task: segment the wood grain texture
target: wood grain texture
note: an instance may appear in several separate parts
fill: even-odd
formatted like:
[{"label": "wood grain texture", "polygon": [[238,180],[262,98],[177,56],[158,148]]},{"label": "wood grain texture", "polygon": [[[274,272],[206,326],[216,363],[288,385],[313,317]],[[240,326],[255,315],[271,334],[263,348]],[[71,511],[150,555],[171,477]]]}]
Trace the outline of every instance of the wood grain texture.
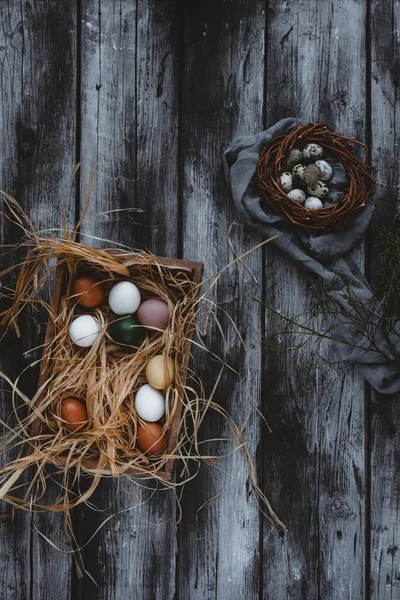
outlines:
[{"label": "wood grain texture", "polygon": [[[184,170],[183,190],[184,206],[183,214],[184,254],[186,258],[196,257],[205,263],[205,277],[217,271],[234,259],[228,240],[229,226],[236,216],[230,203],[222,170],[222,152],[234,136],[262,129],[264,26],[264,3],[256,1],[224,2],[207,2],[185,7],[185,25],[182,151]],[[260,569],[259,540],[260,515],[249,478],[249,470],[241,450],[232,454],[234,444],[217,442],[204,445],[204,451],[215,453],[218,458],[215,467],[203,465],[196,479],[185,489],[182,500],[182,522],[179,529],[178,548],[179,566],[178,597],[188,599],[231,598],[258,598]],[[260,306],[251,299],[260,292],[262,277],[262,252],[258,250],[245,259],[256,280],[240,263],[226,272],[210,296],[223,310],[218,312],[225,338],[223,343],[215,325],[209,327],[206,343],[212,352],[225,358],[226,362],[245,379],[254,402],[253,410],[236,375],[226,371],[214,397],[232,416],[236,423],[243,424],[250,410],[250,417],[244,433],[255,462],[257,447],[260,441],[260,419],[256,412],[261,392],[261,315]],[[210,394],[220,367],[202,351],[194,353],[193,366]],[[211,411],[206,418],[200,435],[203,440],[228,437],[230,433],[223,420]],[[255,246],[260,240],[246,235],[235,225],[230,235],[234,247],[240,252]],[[244,337],[247,355],[241,347],[239,339],[222,311],[227,311]]]},{"label": "wood grain texture", "polygon": [[[399,202],[399,3],[395,0],[300,1],[228,0],[198,2],[113,0],[5,0],[0,3],[0,188],[15,195],[40,229],[60,224],[61,203],[70,182],[75,159],[81,160],[80,189],[72,191],[66,206],[69,225],[82,210],[92,165],[96,167],[91,204],[82,231],[84,241],[97,245],[96,235],[164,255],[204,261],[207,276],[235,258],[228,242],[229,226],[236,217],[228,197],[221,166],[222,151],[236,135],[256,132],[287,115],[323,120],[342,133],[364,140],[369,132],[378,183],[377,208],[368,244],[369,274],[375,282],[379,266],[377,243],[381,226],[390,222]],[[221,277],[211,296],[234,320],[245,339],[247,356],[222,310],[219,314],[226,340],[210,326],[206,343],[244,377],[272,432],[252,410],[245,432],[262,486],[289,530],[286,534],[260,517],[243,455],[227,443],[208,443],[207,450],[220,454],[216,467],[203,465],[197,478],[184,489],[181,499],[182,521],[175,535],[176,501],[170,493],[153,494],[126,478],[102,481],[93,499],[99,512],[83,507],[73,513],[78,540],[85,543],[107,517],[114,514],[82,552],[85,565],[98,583],[98,589],[87,577],[77,582],[70,555],[56,552],[32,530],[32,524],[65,551],[61,519],[44,513],[32,519],[18,512],[12,523],[6,506],[0,538],[0,599],[156,599],[195,600],[250,598],[392,599],[400,597],[398,488],[400,484],[398,399],[373,396],[366,416],[367,430],[364,434],[364,383],[351,369],[320,363],[303,389],[298,384],[310,362],[311,350],[262,352],[263,319],[268,330],[280,325],[250,299],[262,297],[286,314],[295,315],[311,309],[311,297],[305,277],[271,248],[251,254],[245,261],[256,279],[239,263]],[[38,355],[27,352],[44,333],[45,321],[25,320],[22,343],[8,337],[0,346],[0,368],[14,376]],[[247,417],[248,402],[236,376],[226,371],[215,396],[239,424]],[[196,349],[192,366],[210,391],[220,366]],[[221,418],[209,412],[201,432],[202,440],[229,434]],[[229,234],[238,253],[260,241],[235,225]],[[0,221],[0,243],[14,241],[18,233]],[[1,387],[0,419],[9,418],[8,390]],[[37,373],[31,371],[23,385],[34,390]],[[2,254],[1,265],[9,264],[16,257]],[[362,267],[363,248],[352,254]],[[364,459],[364,442],[371,451],[370,463]],[[109,212],[134,207],[144,212]]]},{"label": "wood grain texture", "polygon": [[[400,109],[399,87],[400,33],[400,3],[394,1],[371,3],[370,37],[371,45],[371,161],[375,168],[375,176],[378,182],[376,197],[376,206],[370,239],[370,273],[373,284],[378,284],[380,267],[379,254],[379,233],[383,225],[389,226],[399,210],[400,158],[398,114]],[[389,398],[373,394],[370,410],[371,484],[371,572],[370,576],[371,598],[382,600],[398,598],[400,594],[400,526],[399,501],[400,471],[398,450],[400,442],[399,432],[400,422],[399,395]]]},{"label": "wood grain texture", "polygon": [[[11,191],[16,195],[18,184],[19,130],[18,125],[22,91],[21,81],[23,56],[23,31],[21,13],[16,7],[2,2],[0,6],[0,177],[0,189]],[[0,557],[0,598],[4,600],[19,594],[22,600],[30,597],[30,583],[31,579],[30,552],[29,515],[19,512],[13,520],[10,506],[2,502],[0,508],[1,514]],[[11,332],[0,344],[0,369],[14,379],[22,368],[21,344],[17,343],[14,336]],[[0,379],[0,418],[7,423],[12,423],[11,414],[11,396],[9,387]],[[0,244],[8,244],[18,240],[18,232],[5,220],[0,218]],[[15,252],[11,255],[1,252],[0,257],[0,269],[5,268],[15,260]],[[1,466],[18,455],[16,451],[9,450],[2,454]],[[2,280],[2,285],[12,284],[12,277]],[[6,433],[5,427],[1,426],[1,434]]]},{"label": "wood grain texture", "polygon": [[[2,173],[6,172],[5,180],[1,182],[1,187],[14,194],[38,230],[61,226],[61,205],[71,182],[75,158],[75,114],[76,38],[75,3],[63,0],[43,3],[9,2],[7,10],[2,7],[1,23],[5,34],[2,67],[2,89],[6,88],[13,95],[4,105],[10,112],[2,117],[2,135],[10,134],[7,140],[2,141],[2,152],[6,152]],[[63,530],[61,517],[45,513],[32,516],[31,523],[21,515],[17,515],[15,524],[16,544],[8,546],[5,555],[14,556],[16,577],[22,565],[30,574],[29,588],[25,577],[15,581],[15,589],[9,581],[4,591],[4,597],[59,598],[70,598],[71,561],[70,555],[55,551],[36,531],[43,533],[61,550],[68,550]],[[15,375],[40,357],[40,351],[30,351],[43,341],[46,317],[38,314],[35,319],[26,317],[22,324],[22,342],[16,348],[14,371]],[[28,370],[21,381],[21,386],[30,396],[37,385],[38,368]],[[68,198],[66,204],[66,215],[70,225],[74,220],[75,201]],[[45,570],[57,571],[57,579],[39,576]],[[53,489],[45,499],[50,502],[56,497]],[[19,527],[22,518],[25,526],[24,531]],[[4,78],[9,76],[9,86]],[[1,538],[8,545],[10,540]]]},{"label": "wood grain texture", "polygon": [[[365,547],[364,470],[364,387],[362,379],[350,369],[322,364],[313,368],[305,386],[301,384],[315,353],[312,346],[290,351],[284,345],[281,351],[267,352],[265,411],[272,433],[266,435],[264,449],[264,478],[273,488],[272,503],[280,508],[280,518],[289,526],[286,534],[264,524],[264,557],[263,590],[266,598],[361,598],[365,597],[364,568]],[[365,101],[365,36],[366,3],[353,1],[338,4],[327,0],[303,3],[275,2],[269,2],[267,21],[266,117],[268,126],[285,116],[298,116],[306,119],[324,121],[343,134],[364,139]],[[265,296],[268,303],[291,317],[310,311],[311,305],[304,274],[267,247]],[[280,331],[283,325],[266,313],[266,330]],[[359,250],[354,256],[362,265],[362,257]],[[326,346],[323,351],[329,360],[332,355]]]},{"label": "wood grain texture", "polygon": [[[81,173],[80,181],[81,193],[81,212],[84,206],[85,194],[88,188],[91,172],[95,169],[90,206],[81,230],[85,234],[122,243],[122,236],[127,244],[134,245],[136,241],[132,237],[131,213],[109,212],[135,207],[136,157],[136,137],[137,133],[136,110],[137,103],[136,94],[136,3],[126,0],[111,1],[82,0],[81,87],[81,139],[80,143]],[[97,240],[83,236],[83,242],[100,245]]]},{"label": "wood grain texture", "polygon": [[[146,211],[133,220],[143,224],[136,227],[124,213],[106,217],[103,223],[88,220],[82,228],[85,233],[109,238],[133,248],[138,247],[163,255],[178,256],[178,86],[176,81],[179,55],[179,36],[175,25],[179,22],[176,1],[143,3],[136,4],[132,2],[89,1],[83,1],[82,25],[82,134],[81,147],[82,169],[81,189],[83,206],[83,192],[90,173],[92,156],[96,157],[97,167],[89,215],[107,211],[138,206]],[[96,514],[88,508],[80,511],[77,525],[81,541],[87,540],[107,516],[114,514],[84,550],[85,565],[98,584],[103,599],[135,598],[139,600],[150,598],[173,598],[175,591],[175,495],[169,492],[155,494],[140,486],[152,485],[122,477],[117,481],[102,481],[92,501],[102,510]],[[98,598],[99,591],[87,577],[77,585],[77,593],[86,599]]]}]

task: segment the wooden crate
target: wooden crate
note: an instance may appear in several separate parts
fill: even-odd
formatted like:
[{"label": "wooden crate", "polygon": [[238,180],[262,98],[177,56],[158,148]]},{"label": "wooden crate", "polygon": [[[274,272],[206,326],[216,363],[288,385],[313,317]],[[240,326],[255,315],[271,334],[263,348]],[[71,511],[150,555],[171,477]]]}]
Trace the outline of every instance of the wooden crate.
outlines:
[{"label": "wooden crate", "polygon": [[[195,283],[200,283],[204,264],[197,262],[161,257],[156,257],[156,260],[159,265],[166,268],[177,269],[187,272],[191,281]],[[53,311],[58,312],[66,284],[64,266],[61,265],[56,268],[51,304]],[[181,403],[175,413],[169,433],[167,449],[167,452],[171,454],[176,446],[178,435],[183,403]],[[182,357],[180,364],[182,386],[185,385],[190,354],[190,343],[193,333],[193,331],[188,334],[188,343]],[[44,357],[41,364],[38,386],[39,387],[46,381],[49,368],[49,361]],[[158,475],[166,479],[171,479],[174,465],[174,459],[170,459],[166,463],[164,470],[156,472]],[[45,338],[45,345],[54,336],[55,332],[54,324],[51,318],[49,317],[46,329]],[[146,473],[141,470],[134,468],[125,469],[121,474],[132,475],[140,477],[146,477]],[[82,466],[88,470],[97,468],[97,461],[87,459],[82,461]],[[40,432],[40,419],[37,417],[32,426],[32,438]],[[128,252],[111,249],[106,251],[116,257],[120,255],[126,260]],[[57,460],[57,465],[65,464],[65,460],[61,455]],[[179,390],[180,397],[183,397],[183,389]],[[34,446],[30,446],[30,453],[34,450]],[[40,404],[40,397],[37,402]],[[198,297],[198,289],[196,293]]]}]

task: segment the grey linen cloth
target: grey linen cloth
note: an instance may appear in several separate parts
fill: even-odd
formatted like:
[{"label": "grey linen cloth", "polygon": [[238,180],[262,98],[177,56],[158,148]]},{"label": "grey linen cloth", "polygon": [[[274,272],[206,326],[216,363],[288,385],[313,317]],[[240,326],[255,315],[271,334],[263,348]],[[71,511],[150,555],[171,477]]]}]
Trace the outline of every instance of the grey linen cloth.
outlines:
[{"label": "grey linen cloth", "polygon": [[[260,152],[275,137],[286,133],[296,126],[306,122],[293,118],[285,118],[267,130],[252,136],[246,136],[236,139],[224,153],[225,176],[241,221],[250,229],[268,238],[280,234],[272,242],[280,251],[308,273],[315,282],[315,277],[320,278],[324,292],[335,304],[335,323],[329,323],[331,336],[339,340],[336,344],[341,359],[352,362],[371,385],[380,393],[391,394],[400,391],[400,371],[398,358],[400,354],[400,328],[398,323],[385,335],[385,322],[382,313],[382,305],[373,297],[370,286],[348,253],[361,241],[370,223],[374,208],[373,202],[369,202],[345,230],[328,233],[312,233],[292,224],[286,219],[274,213],[260,195],[256,182],[256,170]],[[344,189],[347,179],[343,166],[332,158],[328,160],[333,168],[333,175],[329,185],[331,192],[327,203],[334,202]],[[365,312],[364,318],[368,324],[365,329],[350,318],[355,304]]]}]

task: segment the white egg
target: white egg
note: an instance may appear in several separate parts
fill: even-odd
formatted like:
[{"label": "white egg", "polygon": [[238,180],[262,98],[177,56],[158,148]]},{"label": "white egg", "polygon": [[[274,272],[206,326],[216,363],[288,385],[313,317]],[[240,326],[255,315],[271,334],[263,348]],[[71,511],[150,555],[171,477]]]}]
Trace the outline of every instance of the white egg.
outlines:
[{"label": "white egg", "polygon": [[305,205],[304,205],[307,210],[316,210],[320,209],[324,206],[323,205],[320,199],[315,197],[308,197],[305,202]]},{"label": "white egg", "polygon": [[288,191],[292,190],[293,184],[292,176],[290,172],[284,172],[280,177],[280,182],[282,189],[286,192],[290,192]]},{"label": "white egg", "polygon": [[100,322],[91,315],[82,315],[73,320],[69,328],[69,335],[72,342],[81,347],[89,347],[93,345],[99,336],[100,330]]},{"label": "white egg", "polygon": [[292,199],[302,204],[303,204],[306,199],[306,195],[303,190],[298,189],[294,189],[287,194],[291,199]]},{"label": "white egg", "polygon": [[155,422],[162,418],[165,412],[165,402],[163,394],[160,391],[156,390],[148,384],[144,384],[138,391],[135,398],[135,407],[139,417],[148,422]]},{"label": "white egg", "polygon": [[320,168],[321,174],[320,178],[323,182],[327,181],[332,177],[332,173],[333,173],[331,165],[327,162],[323,160],[318,160],[314,163]]},{"label": "white egg", "polygon": [[123,315],[132,314],[136,312],[141,302],[141,295],[139,290],[136,285],[129,281],[121,281],[113,286],[109,295],[109,305],[111,310],[118,315]]},{"label": "white egg", "polygon": [[310,196],[313,196],[319,198],[323,198],[329,194],[329,189],[327,185],[323,182],[322,181],[318,181],[316,185],[307,187],[307,191]]}]

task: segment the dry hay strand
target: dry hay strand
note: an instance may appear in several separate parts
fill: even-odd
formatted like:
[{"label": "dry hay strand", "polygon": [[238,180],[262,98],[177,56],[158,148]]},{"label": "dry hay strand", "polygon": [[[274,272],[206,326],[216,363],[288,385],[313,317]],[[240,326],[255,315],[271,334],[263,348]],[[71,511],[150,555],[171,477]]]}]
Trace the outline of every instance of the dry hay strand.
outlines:
[{"label": "dry hay strand", "polygon": [[[284,527],[258,486],[255,469],[242,430],[213,399],[219,377],[209,398],[205,399],[201,381],[188,368],[183,357],[188,354],[197,315],[205,303],[214,313],[216,308],[204,293],[199,297],[200,284],[193,282],[183,267],[164,266],[153,254],[127,251],[112,252],[87,246],[75,240],[76,230],[69,236],[64,233],[63,239],[44,237],[37,234],[19,206],[10,196],[4,194],[8,210],[7,217],[24,231],[24,239],[11,250],[28,250],[22,262],[1,272],[0,277],[14,270],[20,271],[14,289],[1,290],[0,296],[13,302],[0,315],[1,323],[6,329],[13,328],[17,336],[22,335],[17,321],[25,307],[42,307],[47,311],[53,334],[43,346],[42,372],[37,392],[30,398],[19,389],[18,380],[13,382],[2,372],[0,376],[10,385],[16,425],[7,431],[2,442],[2,448],[21,448],[20,456],[0,469],[0,497],[16,508],[27,510],[49,510],[65,513],[65,522],[69,522],[68,511],[80,504],[87,503],[102,478],[132,473],[157,482],[160,489],[182,487],[191,477],[189,462],[212,462],[222,456],[203,455],[198,440],[198,430],[208,408],[223,414],[236,448],[244,448],[252,481],[262,508],[267,507],[267,516]],[[72,319],[84,312],[71,291],[71,284],[82,267],[99,277],[108,288],[121,279],[132,278],[141,291],[143,298],[158,297],[169,303],[172,317],[165,331],[156,330],[148,334],[138,350],[127,352],[113,342],[106,331],[109,316],[107,301],[92,312],[101,324],[101,333],[91,348],[78,348],[71,343],[68,332]],[[163,428],[167,436],[171,433],[175,416],[181,413],[173,442],[159,455],[149,456],[140,451],[136,443],[138,425],[142,422],[136,412],[133,399],[139,387],[146,382],[145,368],[149,360],[158,353],[173,358],[175,365],[175,380],[166,391],[166,412]],[[66,432],[60,414],[60,401],[68,396],[85,399],[88,416],[88,425],[72,433]],[[52,306],[43,299],[43,290],[57,269],[62,271],[63,291],[58,306]],[[62,476],[58,500],[46,505],[44,498],[48,480],[56,474]],[[169,481],[165,474],[167,463],[177,459],[183,461],[182,481]],[[72,489],[81,476],[89,477],[90,485],[83,493],[77,493]],[[250,251],[237,258],[208,280],[211,289],[222,273],[234,263],[241,261]],[[34,469],[32,481],[20,483],[20,477],[32,465]],[[218,358],[205,347],[200,334],[199,341],[193,343]],[[20,402],[27,410],[27,415],[21,418]],[[55,465],[56,473],[48,474],[48,465]],[[222,369],[232,368],[220,358]],[[245,382],[241,379],[246,394]]]}]

